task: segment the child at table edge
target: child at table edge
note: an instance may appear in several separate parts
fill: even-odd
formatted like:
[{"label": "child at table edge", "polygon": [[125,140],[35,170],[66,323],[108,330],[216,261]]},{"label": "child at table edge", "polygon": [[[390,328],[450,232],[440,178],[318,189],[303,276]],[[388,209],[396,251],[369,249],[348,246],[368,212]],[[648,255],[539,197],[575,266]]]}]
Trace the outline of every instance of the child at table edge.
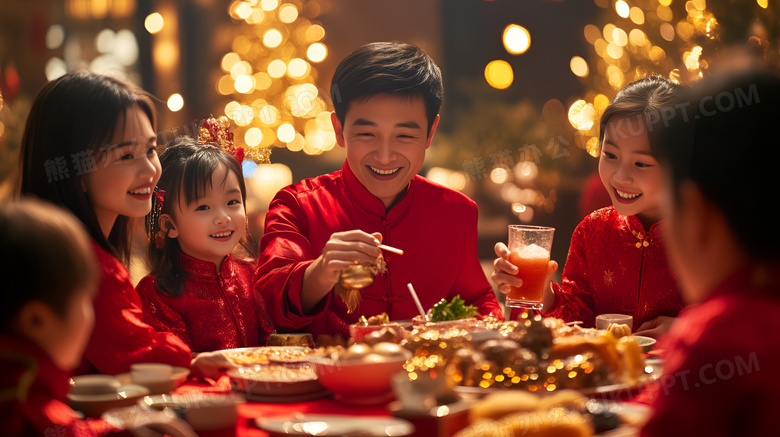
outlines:
[{"label": "child at table edge", "polygon": [[[663,108],[682,87],[662,77],[648,77],[634,82],[621,89],[605,110],[600,121],[601,154],[599,160],[599,175],[612,200],[613,205],[596,211],[584,218],[574,231],[560,285],[549,280],[557,267],[556,261],[550,261],[542,311],[545,316],[562,318],[565,322],[582,321],[584,327],[594,327],[597,314],[616,313],[633,315],[633,332],[655,338],[665,332],[683,305],[675,278],[668,265],[662,235],[658,200],[663,169],[657,161],[651,139],[660,121]],[[522,274],[508,259],[509,251],[504,243],[496,243],[493,279],[501,292],[508,293],[511,285],[520,286]]]},{"label": "child at table edge", "polygon": [[658,346],[665,350],[663,372],[652,406],[654,413],[642,431],[641,436],[765,436],[777,434],[777,413],[780,409],[780,249],[780,238],[775,230],[780,212],[780,181],[777,177],[777,165],[780,161],[780,142],[776,128],[780,115],[780,76],[775,72],[746,71],[728,76],[707,78],[674,103],[676,111],[659,149],[667,171],[663,214],[667,224],[664,228],[670,260],[678,276],[686,302],[693,304],[683,311]]},{"label": "child at table edge", "polygon": [[[0,274],[4,279],[4,292],[0,294],[0,320],[4,320],[0,338],[0,420],[4,436],[45,436],[152,435],[150,430],[135,429],[131,431],[118,430],[100,419],[81,420],[66,403],[71,371],[80,362],[83,350],[89,338],[94,319],[92,300],[98,289],[100,273],[90,240],[79,220],[66,211],[49,203],[29,198],[0,205]],[[143,420],[144,425],[177,420],[165,418],[162,413],[148,413]]]},{"label": "child at table edge", "polygon": [[[408,44],[380,42],[364,45],[341,61],[330,85],[336,111],[331,117],[338,145],[346,149],[347,158],[341,170],[303,181],[280,190],[269,205],[258,263],[257,285],[271,294],[266,300],[279,311],[302,304],[304,308],[332,294],[341,270],[356,262],[376,263],[381,255],[387,264],[387,273],[377,275],[373,285],[360,291],[360,303],[351,312],[341,298],[329,298],[328,310],[305,329],[317,336],[323,334],[349,336],[348,325],[356,322],[360,315],[371,316],[384,312],[393,320],[409,319],[419,314],[406,286],[412,282],[426,311],[442,298],[450,299],[458,295],[482,313],[501,317],[500,308],[477,258],[477,205],[460,193],[433,183],[418,175],[436,129],[443,91],[440,71],[431,58],[417,47]],[[378,246],[381,242],[405,250],[404,254],[382,253]]]}]

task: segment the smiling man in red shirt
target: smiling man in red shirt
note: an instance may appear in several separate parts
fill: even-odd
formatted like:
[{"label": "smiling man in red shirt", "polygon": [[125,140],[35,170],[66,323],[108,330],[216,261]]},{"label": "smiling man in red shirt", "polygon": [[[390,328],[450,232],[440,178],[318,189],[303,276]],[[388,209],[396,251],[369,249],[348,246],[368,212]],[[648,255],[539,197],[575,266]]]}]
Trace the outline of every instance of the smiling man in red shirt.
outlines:
[{"label": "smiling man in red shirt", "polygon": [[[305,311],[327,304],[329,309],[306,328],[314,334],[340,334],[348,337],[348,325],[357,321],[361,315],[370,316],[385,312],[392,320],[407,319],[419,314],[407,289],[408,282],[413,284],[426,311],[442,298],[451,299],[457,295],[478,308],[480,313],[500,316],[500,308],[477,259],[477,205],[461,193],[431,182],[418,175],[438,124],[443,91],[440,71],[431,58],[416,46],[400,43],[372,43],[361,47],[343,60],[335,72],[331,87],[335,110],[332,119],[338,145],[346,149],[347,158],[343,169],[283,188],[271,202],[261,243],[257,281],[266,296],[271,314],[288,312],[300,304]],[[373,285],[361,291],[360,301],[351,313],[342,299],[331,297],[342,269],[359,262],[375,263],[383,255],[388,271],[377,276]],[[403,249],[404,255],[381,252],[380,242]]]}]

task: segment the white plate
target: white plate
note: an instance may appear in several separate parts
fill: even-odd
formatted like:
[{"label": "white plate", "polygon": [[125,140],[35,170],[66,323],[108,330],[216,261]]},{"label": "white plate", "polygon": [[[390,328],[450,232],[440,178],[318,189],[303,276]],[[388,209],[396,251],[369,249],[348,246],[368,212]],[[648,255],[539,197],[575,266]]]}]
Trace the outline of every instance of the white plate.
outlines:
[{"label": "white plate", "polygon": [[411,435],[414,430],[414,426],[406,420],[387,417],[378,417],[364,416],[360,417],[339,415],[299,415],[292,417],[287,417],[276,419],[256,419],[257,426],[266,431],[279,435],[293,435],[304,436],[308,435],[325,436],[346,436],[358,434],[362,437],[371,437],[406,436]]},{"label": "white plate", "polygon": [[95,395],[78,395],[69,393],[67,396],[69,406],[75,410],[83,412],[87,417],[98,417],[104,412],[112,409],[132,405],[145,396],[149,394],[149,389],[139,385],[125,385],[119,387],[115,393]]},{"label": "white plate", "polygon": [[[150,382],[136,385],[141,385],[148,388],[151,394],[160,394],[169,393],[185,382],[190,373],[189,369],[182,367],[172,367],[172,373],[168,379],[161,381]],[[131,373],[124,373],[115,376],[119,380],[121,384],[126,385],[133,384]]]},{"label": "white plate", "polygon": [[277,398],[283,402],[284,398],[291,399],[309,396],[321,397],[325,395],[325,390],[320,383],[314,370],[309,363],[296,366],[289,366],[276,364],[266,365],[258,365],[230,370],[227,373],[231,380],[231,390],[255,398],[255,400]]}]

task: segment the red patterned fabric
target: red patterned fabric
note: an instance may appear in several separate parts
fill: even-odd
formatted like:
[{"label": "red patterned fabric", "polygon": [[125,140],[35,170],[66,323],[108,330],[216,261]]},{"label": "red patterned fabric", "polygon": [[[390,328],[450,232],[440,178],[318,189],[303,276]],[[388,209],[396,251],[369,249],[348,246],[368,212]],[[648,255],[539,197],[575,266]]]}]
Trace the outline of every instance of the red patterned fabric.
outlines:
[{"label": "red patterned fabric", "polygon": [[563,272],[561,284],[553,283],[556,299],[546,316],[562,318],[566,321],[584,321],[583,327],[593,327],[596,315],[607,313],[631,314],[634,318],[633,326],[635,330],[645,322],[661,315],[675,317],[684,306],[674,277],[668,265],[660,232],[661,222],[653,224],[647,233],[637,216],[620,216],[612,206],[593,212],[580,223],[573,234],[568,255]]},{"label": "red patterned fabric", "polygon": [[79,420],[75,412],[65,404],[68,390],[70,373],[57,367],[48,355],[37,345],[12,337],[0,335],[0,422],[3,436],[28,436],[87,437],[107,435],[131,435],[130,433],[118,431],[101,420]]},{"label": "red patterned fabric", "polygon": [[117,259],[93,241],[93,245],[102,273],[98,294],[93,302],[95,311],[95,323],[92,334],[84,354],[84,360],[76,373],[95,373],[117,374],[128,372],[132,363],[151,362],[170,364],[174,366],[189,367],[191,356],[190,348],[175,335],[169,332],[159,332],[144,322],[139,298],[126,269]]},{"label": "red patterned fabric", "polygon": [[747,268],[735,274],[716,288],[704,303],[686,308],[675,321],[670,331],[659,342],[659,347],[666,350],[663,374],[656,389],[653,405],[654,413],[641,434],[645,437],[701,436],[716,437],[724,436],[760,437],[778,434],[777,413],[780,409],[780,290],[780,272],[760,273]]},{"label": "red patterned fabric", "polygon": [[481,314],[492,314],[501,317],[501,311],[477,258],[477,205],[462,194],[433,183],[419,176],[415,176],[403,197],[389,210],[363,186],[345,163],[342,170],[303,181],[279,191],[269,206],[261,248],[257,284],[264,292],[271,313],[300,307],[300,292],[304,270],[319,254],[332,233],[357,229],[370,233],[378,232],[383,235],[383,243],[404,250],[404,256],[386,252],[387,272],[377,277],[375,283],[363,291],[361,305],[350,315],[340,298],[329,297],[328,310],[308,326],[307,330],[315,335],[338,333],[348,337],[348,324],[356,322],[361,315],[370,316],[385,312],[394,320],[409,319],[419,314],[407,288],[407,283],[412,283],[426,311],[441,299],[459,295],[469,304],[477,306]]},{"label": "red patterned fabric", "polygon": [[155,279],[150,275],[142,279],[136,288],[142,303],[144,320],[157,330],[172,332],[180,338],[195,352],[265,345],[274,327],[268,314],[263,296],[252,289],[252,277],[255,267],[253,262],[226,257],[218,273],[214,263],[198,260],[180,252],[179,261],[182,267],[189,275],[183,287],[183,292],[180,296],[172,297],[157,290]]}]

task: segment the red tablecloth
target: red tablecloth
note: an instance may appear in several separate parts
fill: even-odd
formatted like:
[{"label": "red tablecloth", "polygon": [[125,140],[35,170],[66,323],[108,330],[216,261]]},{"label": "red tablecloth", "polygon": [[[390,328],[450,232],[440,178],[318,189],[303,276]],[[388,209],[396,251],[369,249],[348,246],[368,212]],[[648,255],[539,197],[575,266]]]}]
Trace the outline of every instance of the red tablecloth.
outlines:
[{"label": "red tablecloth", "polygon": [[[322,414],[335,414],[359,416],[390,416],[386,404],[366,406],[356,406],[343,403],[330,397],[326,397],[309,401],[290,403],[281,403],[247,402],[239,405],[238,410],[239,416],[237,425],[235,430],[222,430],[210,432],[197,431],[201,437],[233,437],[267,437],[268,433],[259,429],[256,424],[256,418],[271,418],[277,416],[287,416],[297,413]],[[173,393],[182,394],[195,390],[205,393],[231,394],[229,377],[225,376],[212,384],[202,380],[189,380]]]}]

